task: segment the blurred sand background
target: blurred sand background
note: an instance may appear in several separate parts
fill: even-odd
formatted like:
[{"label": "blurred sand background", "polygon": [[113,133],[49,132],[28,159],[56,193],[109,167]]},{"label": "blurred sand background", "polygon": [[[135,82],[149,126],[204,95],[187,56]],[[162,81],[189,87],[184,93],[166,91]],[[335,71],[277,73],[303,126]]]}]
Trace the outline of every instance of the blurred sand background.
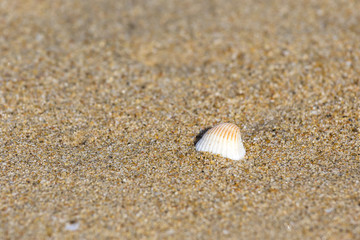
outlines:
[{"label": "blurred sand background", "polygon": [[[200,0],[196,1],[154,0],[87,0],[0,0],[0,239],[360,239],[360,139],[359,135],[360,83],[360,1],[310,0],[295,1],[275,0]],[[196,152],[193,143],[198,132],[221,122],[233,122],[241,128],[247,155],[245,161],[233,161],[214,155]]]}]

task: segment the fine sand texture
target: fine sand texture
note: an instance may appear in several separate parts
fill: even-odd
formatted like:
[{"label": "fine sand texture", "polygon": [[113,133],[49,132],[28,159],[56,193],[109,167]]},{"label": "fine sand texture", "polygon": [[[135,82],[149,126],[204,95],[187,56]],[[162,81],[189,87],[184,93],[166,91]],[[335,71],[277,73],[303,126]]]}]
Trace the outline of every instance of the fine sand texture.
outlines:
[{"label": "fine sand texture", "polygon": [[[276,0],[0,0],[0,239],[360,239],[360,116],[360,0],[310,0],[292,1]],[[195,150],[194,143],[199,132],[222,122],[236,123],[240,128],[247,153],[244,160],[236,161]]]}]

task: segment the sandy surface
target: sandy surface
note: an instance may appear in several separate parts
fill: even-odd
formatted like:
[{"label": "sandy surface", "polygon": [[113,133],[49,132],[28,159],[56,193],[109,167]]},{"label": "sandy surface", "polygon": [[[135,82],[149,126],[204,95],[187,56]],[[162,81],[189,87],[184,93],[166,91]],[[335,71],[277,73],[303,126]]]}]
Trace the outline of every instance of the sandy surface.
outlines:
[{"label": "sandy surface", "polygon": [[[297,1],[203,0],[195,1],[151,0],[147,1],[83,0],[1,0],[0,8],[0,239],[7,239],[234,239],[360,239],[360,128],[360,62],[360,1]],[[221,122],[235,122],[241,129],[247,153],[245,161],[233,161],[214,155],[196,152],[193,144],[198,132]]]}]

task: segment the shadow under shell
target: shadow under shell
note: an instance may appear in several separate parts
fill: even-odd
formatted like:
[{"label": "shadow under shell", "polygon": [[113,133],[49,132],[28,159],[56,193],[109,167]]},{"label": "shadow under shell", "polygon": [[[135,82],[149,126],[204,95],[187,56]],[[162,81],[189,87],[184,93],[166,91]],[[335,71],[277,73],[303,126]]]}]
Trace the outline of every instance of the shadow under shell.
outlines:
[{"label": "shadow under shell", "polygon": [[198,135],[196,137],[194,141],[194,147],[197,143],[210,128],[211,130],[211,127],[208,127],[200,131]]}]

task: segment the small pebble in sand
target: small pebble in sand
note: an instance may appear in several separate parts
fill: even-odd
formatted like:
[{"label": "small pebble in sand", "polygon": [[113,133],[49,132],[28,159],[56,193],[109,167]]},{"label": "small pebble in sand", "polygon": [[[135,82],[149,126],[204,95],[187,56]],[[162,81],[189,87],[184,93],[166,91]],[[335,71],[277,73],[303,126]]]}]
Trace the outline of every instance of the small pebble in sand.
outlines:
[{"label": "small pebble in sand", "polygon": [[196,144],[196,150],[198,151],[209,152],[214,154],[218,154],[224,157],[234,160],[240,160],[244,158],[246,152],[242,142],[241,135],[239,127],[234,124],[230,123],[222,123],[208,130]]},{"label": "small pebble in sand", "polygon": [[78,229],[80,225],[80,223],[78,222],[72,222],[74,221],[71,222],[66,224],[65,229],[69,231],[74,231],[78,230]]}]

